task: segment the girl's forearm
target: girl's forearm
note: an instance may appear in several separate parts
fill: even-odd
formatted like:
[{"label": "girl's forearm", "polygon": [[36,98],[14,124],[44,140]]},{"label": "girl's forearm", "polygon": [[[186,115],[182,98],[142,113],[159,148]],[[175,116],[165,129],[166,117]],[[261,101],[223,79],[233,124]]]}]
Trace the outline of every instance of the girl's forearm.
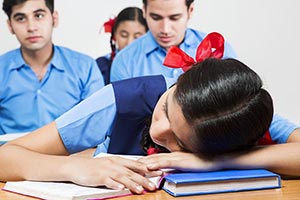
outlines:
[{"label": "girl's forearm", "polygon": [[0,151],[0,181],[30,180],[58,181],[63,181],[67,179],[65,172],[63,168],[68,162],[68,156],[57,156],[42,154],[28,150],[25,148],[11,144],[1,146]]},{"label": "girl's forearm", "polygon": [[218,160],[218,165],[221,165],[221,168],[238,168],[242,169],[255,168],[264,168],[283,175],[296,176],[300,176],[300,147],[299,143],[286,143],[284,144],[280,144],[264,146],[254,148],[246,152],[241,152],[229,155],[224,156]]}]

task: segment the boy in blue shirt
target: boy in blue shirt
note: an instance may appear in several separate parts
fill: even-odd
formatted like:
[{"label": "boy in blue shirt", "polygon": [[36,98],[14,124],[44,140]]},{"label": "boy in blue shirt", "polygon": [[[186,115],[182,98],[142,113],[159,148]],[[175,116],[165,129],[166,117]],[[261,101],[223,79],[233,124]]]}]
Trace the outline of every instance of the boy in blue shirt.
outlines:
[{"label": "boy in blue shirt", "polygon": [[[180,69],[175,69],[167,68],[163,65],[163,61],[169,48],[172,46],[177,46],[192,57],[195,57],[197,46],[203,40],[206,35],[207,34],[187,27],[190,18],[194,10],[194,0],[178,0],[174,1],[170,0],[157,0],[153,1],[143,0],[143,5],[144,14],[149,30],[147,33],[136,40],[118,53],[113,62],[111,68],[111,82],[140,76],[163,74],[166,77],[173,78],[177,78],[184,72]],[[225,43],[224,55],[223,58],[236,58],[235,53],[229,44]]]},{"label": "boy in blue shirt", "polygon": [[21,1],[11,0],[5,0],[3,3],[3,9],[8,17],[8,26],[11,33],[15,35],[20,44],[20,48],[8,52],[0,56],[0,126],[0,134],[23,132],[34,130],[52,121],[62,114],[105,85],[103,79],[93,58],[88,56],[64,47],[54,45],[52,41],[52,35],[53,29],[58,25],[58,14],[54,9],[54,0]]}]

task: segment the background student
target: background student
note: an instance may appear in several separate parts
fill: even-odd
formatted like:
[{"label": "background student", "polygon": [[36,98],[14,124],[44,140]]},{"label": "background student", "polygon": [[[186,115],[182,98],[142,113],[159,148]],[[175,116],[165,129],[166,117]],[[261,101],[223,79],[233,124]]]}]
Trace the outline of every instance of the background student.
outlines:
[{"label": "background student", "polygon": [[58,24],[58,14],[54,9],[54,0],[30,0],[26,1],[8,0],[3,0],[3,9],[8,17],[7,25],[9,29],[16,37],[20,44],[20,48],[8,52],[0,56],[0,134],[32,131],[52,121],[62,114],[99,89],[104,85],[103,79],[93,58],[74,51],[64,47],[54,45],[52,41],[52,34],[53,30]]},{"label": "background student", "polygon": [[[208,33],[214,31],[221,32],[232,46],[237,54],[239,59],[253,67],[261,75],[265,82],[274,99],[274,103],[276,108],[276,112],[296,123],[300,125],[299,110],[294,107],[300,100],[300,93],[295,93],[298,84],[296,76],[299,72],[300,60],[296,58],[297,52],[296,47],[300,45],[300,39],[296,36],[300,34],[300,26],[293,26],[300,17],[300,13],[295,9],[300,6],[300,1],[289,0],[283,4],[279,1],[266,0],[263,4],[257,1],[246,0],[247,3],[236,0],[230,1],[205,0],[201,1],[194,1],[194,11],[191,18],[188,23],[188,27]],[[88,5],[84,0],[79,0],[74,3],[70,0],[55,1],[55,8],[64,12],[59,12],[59,27],[54,30],[53,39],[56,44],[65,45],[70,48],[84,52],[93,57],[94,59],[100,56],[111,52],[109,42],[110,34],[103,34],[99,35],[99,30],[102,24],[111,16],[117,15],[124,7],[132,6],[143,7],[143,2],[139,0],[126,1],[112,0],[105,4],[97,0],[90,0]],[[0,26],[3,27],[0,32],[0,55],[19,45],[17,40],[11,35],[6,27],[6,16],[4,12],[0,12]],[[73,10],[82,10],[84,15],[74,23],[74,19],[77,19],[78,13]],[[289,34],[288,40],[278,40],[281,36]],[[291,73],[286,74],[282,74],[282,65]],[[252,10],[256,10],[256,14],[251,16]],[[281,16],[277,15],[278,12],[284,13]],[[285,89],[293,87],[292,91]],[[293,98],[285,98],[288,96],[293,96]],[[73,9],[68,9],[71,4]],[[272,7],[268,6],[272,3]],[[279,79],[283,81],[278,82]]]},{"label": "background student", "polygon": [[[262,88],[262,81],[256,73],[239,61],[232,59],[221,60],[213,59],[208,59],[196,64],[180,77],[176,85],[165,91],[172,83],[166,78],[161,75],[136,78],[112,83],[102,89],[63,115],[55,121],[25,136],[0,147],[0,181],[15,180],[71,181],[83,185],[105,185],[112,188],[119,188],[127,187],[135,193],[142,193],[143,189],[155,190],[155,186],[142,176],[151,172],[153,168],[161,168],[162,160],[155,166],[147,161],[143,163],[118,157],[96,159],[76,156],[65,156],[103,143],[102,147],[111,152],[110,146],[115,147],[117,143],[126,148],[124,153],[130,153],[134,150],[141,150],[140,143],[137,139],[144,128],[145,119],[152,115],[152,121],[149,134],[155,143],[170,151],[168,161],[185,158],[177,163],[173,162],[168,163],[174,168],[200,170],[216,170],[234,167],[239,168],[265,168],[285,174],[299,175],[300,164],[297,159],[299,152],[299,132],[294,125],[294,132],[290,133],[281,128],[281,134],[275,135],[275,139],[288,138],[287,143],[252,149],[256,142],[268,129],[272,119],[273,111],[272,100],[267,91]],[[122,139],[131,138],[130,142]],[[286,162],[277,162],[282,159]],[[108,97],[103,100],[102,96]]]},{"label": "background student", "polygon": [[[187,27],[189,21],[194,11],[194,0],[143,0],[144,15],[150,30],[146,34],[135,41],[117,55],[112,64],[111,71],[111,81],[115,81],[140,76],[161,74],[167,77],[176,78],[184,72],[180,69],[172,69],[162,65],[168,49],[172,46],[177,46],[192,57],[194,57],[199,43],[203,40],[206,35],[207,34]],[[226,43],[225,45],[224,58],[235,58],[236,56],[230,45]]]},{"label": "background student", "polygon": [[110,83],[110,76],[111,64],[117,52],[121,50],[133,41],[147,32],[148,28],[141,9],[137,7],[127,7],[121,11],[115,19],[111,19],[104,24],[105,31],[111,33],[110,42],[111,49],[111,53],[96,59],[98,65],[104,78],[105,85]]},{"label": "background student", "polygon": [[[112,64],[111,71],[111,82],[115,81],[140,76],[161,74],[166,77],[171,78],[176,78],[183,73],[183,70],[179,68],[166,68],[163,63],[168,50],[171,46],[177,46],[193,58],[196,53],[199,42],[203,41],[206,34],[193,29],[187,28],[188,21],[189,21],[194,10],[194,0],[143,0],[144,10],[144,15],[150,30],[143,36],[139,38],[117,55]],[[273,119],[271,127],[271,134],[285,127],[289,133],[294,130],[289,128],[292,123],[280,116],[276,114]],[[223,58],[235,58],[236,56],[233,50],[229,44],[225,42]]]}]

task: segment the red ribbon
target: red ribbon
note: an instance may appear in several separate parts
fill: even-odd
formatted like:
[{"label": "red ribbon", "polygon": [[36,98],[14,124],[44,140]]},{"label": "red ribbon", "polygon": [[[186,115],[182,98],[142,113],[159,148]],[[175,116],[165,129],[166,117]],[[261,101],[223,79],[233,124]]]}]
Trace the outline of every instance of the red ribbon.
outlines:
[{"label": "red ribbon", "polygon": [[150,147],[147,151],[147,155],[150,155],[155,154],[161,152],[159,150],[153,147]]},{"label": "red ribbon", "polygon": [[275,144],[277,143],[273,141],[269,131],[267,131],[263,137],[258,140],[257,145],[268,145]]},{"label": "red ribbon", "polygon": [[181,50],[179,47],[175,46],[170,47],[166,56],[163,64],[168,67],[175,68],[182,68],[184,72],[191,68],[194,63],[201,62],[207,58],[212,57],[220,59],[223,57],[224,49],[224,39],[222,35],[216,32],[211,32],[213,33],[208,34],[199,45],[196,52],[196,61],[191,57]]},{"label": "red ribbon", "polygon": [[112,31],[116,18],[111,18],[103,24],[104,30],[104,32],[108,33],[112,33]]}]

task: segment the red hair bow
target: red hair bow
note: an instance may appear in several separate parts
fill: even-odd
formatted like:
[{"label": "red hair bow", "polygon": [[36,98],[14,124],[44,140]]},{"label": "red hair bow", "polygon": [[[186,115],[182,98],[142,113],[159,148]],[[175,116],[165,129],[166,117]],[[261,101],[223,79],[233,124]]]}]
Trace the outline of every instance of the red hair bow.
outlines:
[{"label": "red hair bow", "polygon": [[112,18],[111,18],[103,24],[104,30],[104,32],[112,33],[112,31],[116,18],[116,17]]},{"label": "red hair bow", "polygon": [[175,46],[170,47],[166,56],[163,64],[168,67],[175,68],[182,68],[184,72],[191,68],[193,64],[198,63],[196,62],[201,62],[205,59],[210,57],[219,58],[219,59],[223,57],[224,49],[224,39],[222,35],[216,32],[211,32],[213,33],[208,34],[199,45],[196,52],[196,61],[191,57],[181,50],[179,47]]}]

